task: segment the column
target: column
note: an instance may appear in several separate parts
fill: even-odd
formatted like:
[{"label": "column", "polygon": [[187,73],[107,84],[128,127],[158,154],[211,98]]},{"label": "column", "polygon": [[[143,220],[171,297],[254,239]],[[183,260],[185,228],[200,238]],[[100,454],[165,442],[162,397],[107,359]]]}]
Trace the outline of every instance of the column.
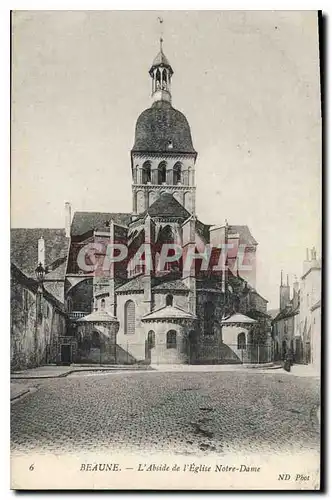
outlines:
[{"label": "column", "polygon": [[158,170],[155,161],[151,167],[151,180],[152,184],[158,185]]},{"label": "column", "polygon": [[166,181],[167,185],[173,185],[173,168],[167,166],[166,175]]},{"label": "column", "polygon": [[137,191],[133,190],[132,197],[132,203],[133,209],[133,213],[137,213],[137,199],[136,192]]}]

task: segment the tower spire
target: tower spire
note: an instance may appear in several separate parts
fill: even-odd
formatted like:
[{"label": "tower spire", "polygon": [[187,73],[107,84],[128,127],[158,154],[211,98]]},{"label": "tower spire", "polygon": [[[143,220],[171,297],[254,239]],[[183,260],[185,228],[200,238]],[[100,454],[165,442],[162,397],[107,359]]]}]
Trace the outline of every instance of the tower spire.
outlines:
[{"label": "tower spire", "polygon": [[166,101],[171,103],[171,79],[173,74],[173,70],[163,51],[163,28],[162,30],[163,23],[163,19],[160,17],[157,18],[160,27],[160,31],[159,42],[160,46],[159,48],[159,52],[155,58],[149,71],[149,73],[152,79],[152,97],[154,101]]}]

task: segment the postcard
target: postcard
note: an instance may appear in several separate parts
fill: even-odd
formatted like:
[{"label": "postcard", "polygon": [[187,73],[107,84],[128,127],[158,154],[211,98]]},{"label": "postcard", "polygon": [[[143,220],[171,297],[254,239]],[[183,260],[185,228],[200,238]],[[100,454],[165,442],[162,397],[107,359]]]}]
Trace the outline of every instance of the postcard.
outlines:
[{"label": "postcard", "polygon": [[321,288],[322,252],[321,238],[322,146],[320,39],[321,19],[317,11],[25,11],[12,11],[11,26],[11,486],[13,490],[319,490],[321,486]]}]

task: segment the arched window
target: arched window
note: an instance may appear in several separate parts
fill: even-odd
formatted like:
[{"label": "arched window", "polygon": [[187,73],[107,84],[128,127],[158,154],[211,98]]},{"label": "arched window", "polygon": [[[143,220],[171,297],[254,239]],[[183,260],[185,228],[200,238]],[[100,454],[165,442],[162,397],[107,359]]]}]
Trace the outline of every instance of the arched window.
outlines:
[{"label": "arched window", "polygon": [[155,347],[155,332],[151,330],[151,331],[148,332],[148,347],[151,349]]},{"label": "arched window", "polygon": [[161,76],[160,71],[161,70],[157,69],[156,76],[156,90],[160,89],[161,85]]},{"label": "arched window", "polygon": [[160,185],[164,183],[166,183],[166,162],[161,162],[158,167],[158,184]]},{"label": "arched window", "polygon": [[148,161],[147,161],[143,164],[142,171],[142,183],[144,184],[148,184],[146,183],[151,182],[151,163]]},{"label": "arched window", "polygon": [[167,332],[167,343],[166,345],[167,349],[176,348],[176,332],[175,330],[171,330]]},{"label": "arched window", "polygon": [[92,347],[96,348],[100,348],[100,335],[98,331],[94,331],[92,335],[91,344]]},{"label": "arched window", "polygon": [[174,165],[173,170],[173,184],[175,185],[182,182],[182,167],[180,162],[178,162]]},{"label": "arched window", "polygon": [[210,335],[214,333],[213,330],[214,319],[215,313],[215,306],[213,302],[209,301],[206,301],[204,305],[204,334],[206,334]]},{"label": "arched window", "polygon": [[105,298],[101,299],[101,310],[105,310],[105,299],[103,299]]},{"label": "arched window", "polygon": [[237,341],[237,348],[240,350],[245,350],[246,348],[246,337],[244,332],[242,332],[238,334]]},{"label": "arched window", "polygon": [[165,68],[162,73],[162,86],[163,90],[166,90],[167,88],[167,72]]},{"label": "arched window", "polygon": [[173,306],[173,296],[170,294],[169,293],[166,297],[166,306]]},{"label": "arched window", "polygon": [[71,297],[68,297],[67,302],[67,310],[68,312],[72,312],[73,308],[73,301]]},{"label": "arched window", "polygon": [[124,333],[129,335],[135,333],[135,305],[133,301],[132,300],[128,300],[125,305],[124,312],[125,323],[124,328]]}]

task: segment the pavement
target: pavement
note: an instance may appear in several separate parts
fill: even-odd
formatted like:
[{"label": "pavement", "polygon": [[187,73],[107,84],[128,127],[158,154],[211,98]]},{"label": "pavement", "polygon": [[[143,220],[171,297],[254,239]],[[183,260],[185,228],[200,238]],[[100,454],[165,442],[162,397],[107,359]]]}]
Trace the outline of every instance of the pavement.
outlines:
[{"label": "pavement", "polygon": [[296,377],[280,369],[263,374],[253,370],[242,371],[198,372],[129,371],[109,373],[96,372],[90,376],[73,376],[25,381],[21,384],[37,383],[39,388],[27,396],[17,399],[11,410],[11,440],[13,453],[33,452],[44,453],[75,453],[79,451],[98,452],[139,451],[143,453],[179,453],[188,455],[216,453],[220,456],[227,453],[279,453],[283,450],[319,451],[319,423],[320,391],[319,380],[314,377]]}]

